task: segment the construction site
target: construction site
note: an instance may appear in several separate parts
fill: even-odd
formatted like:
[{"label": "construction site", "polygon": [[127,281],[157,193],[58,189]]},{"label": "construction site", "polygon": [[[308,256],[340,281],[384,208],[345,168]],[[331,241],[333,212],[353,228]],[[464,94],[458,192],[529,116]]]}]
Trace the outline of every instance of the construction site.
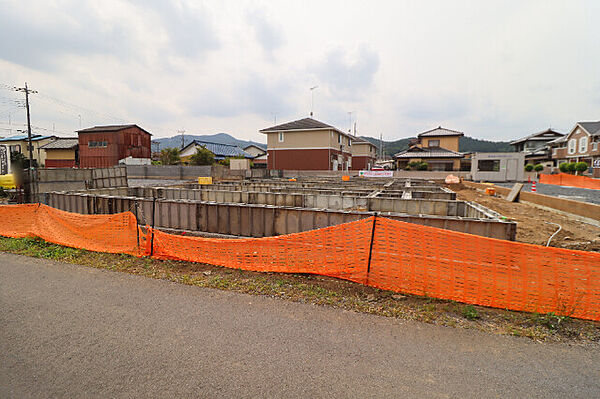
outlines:
[{"label": "construction site", "polygon": [[339,178],[309,177],[294,179],[252,179],[216,182],[208,185],[195,183],[175,184],[158,187],[123,187],[51,192],[44,195],[44,203],[57,209],[84,214],[108,214],[131,211],[136,215],[139,224],[151,226],[171,232],[238,237],[267,237],[307,231],[363,219],[375,215],[402,221],[504,240],[516,240],[517,225],[502,215],[475,202],[457,199],[455,192],[430,180],[418,179],[386,179],[350,178],[345,182]]}]

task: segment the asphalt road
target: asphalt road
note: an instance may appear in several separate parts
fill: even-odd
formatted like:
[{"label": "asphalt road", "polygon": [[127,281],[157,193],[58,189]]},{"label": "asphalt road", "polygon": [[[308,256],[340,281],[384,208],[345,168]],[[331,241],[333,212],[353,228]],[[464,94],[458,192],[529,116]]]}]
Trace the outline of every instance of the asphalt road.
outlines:
[{"label": "asphalt road", "polygon": [[558,344],[538,344],[527,339],[492,335],[469,330],[447,328],[259,297],[182,285],[119,273],[0,253],[0,398],[54,397],[327,397],[536,397],[600,397],[600,349]]},{"label": "asphalt road", "polygon": [[[537,193],[583,202],[588,202],[598,204],[600,204],[600,190],[587,189],[571,187],[537,183],[536,186]],[[525,191],[531,192],[532,183],[525,183],[523,189]],[[494,183],[501,186],[508,187],[512,187],[515,183]]]}]

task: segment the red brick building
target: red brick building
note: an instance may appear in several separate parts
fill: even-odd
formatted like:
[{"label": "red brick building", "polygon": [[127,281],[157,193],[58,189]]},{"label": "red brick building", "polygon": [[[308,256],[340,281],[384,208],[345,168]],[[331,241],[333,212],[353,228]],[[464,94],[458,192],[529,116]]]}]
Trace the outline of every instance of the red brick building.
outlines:
[{"label": "red brick building", "polygon": [[78,131],[79,155],[79,164],[81,168],[92,167],[107,167],[118,165],[119,160],[126,158],[130,156],[134,158],[150,158],[151,154],[151,134],[145,130],[134,124],[130,125],[122,125],[100,126],[85,129]]},{"label": "red brick building", "polygon": [[374,165],[377,158],[377,149],[376,145],[364,139],[355,136],[352,146],[352,170],[370,170]]},{"label": "red brick building", "polygon": [[352,169],[352,146],[354,137],[332,126],[310,118],[306,118],[264,129],[259,131],[267,135],[267,169],[294,170],[347,170]]}]

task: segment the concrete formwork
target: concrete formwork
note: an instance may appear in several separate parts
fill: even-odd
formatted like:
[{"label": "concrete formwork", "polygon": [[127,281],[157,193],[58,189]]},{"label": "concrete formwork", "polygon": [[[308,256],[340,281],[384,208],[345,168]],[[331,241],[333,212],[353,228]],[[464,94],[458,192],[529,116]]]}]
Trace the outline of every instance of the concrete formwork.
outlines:
[{"label": "concrete formwork", "polygon": [[[372,216],[372,212],[301,208],[290,206],[281,206],[208,202],[189,200],[179,200],[157,199],[123,196],[96,195],[80,193],[47,193],[47,205],[67,211],[88,214],[107,214],[130,211],[137,215],[138,221],[141,225],[154,224],[157,228],[162,228],[252,237],[263,237],[300,232],[339,224]],[[475,219],[459,217],[445,217],[430,215],[411,215],[388,212],[382,212],[381,216],[397,220],[495,238],[514,240],[516,235],[516,224],[495,219]],[[154,201],[155,210],[153,215],[152,209]]]}]

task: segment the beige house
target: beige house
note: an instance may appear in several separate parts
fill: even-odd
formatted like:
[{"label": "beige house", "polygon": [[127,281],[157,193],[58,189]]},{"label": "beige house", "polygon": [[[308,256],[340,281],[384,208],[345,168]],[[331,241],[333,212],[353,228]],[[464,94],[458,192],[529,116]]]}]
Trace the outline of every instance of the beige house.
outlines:
[{"label": "beige house", "polygon": [[596,122],[578,122],[566,136],[548,143],[552,150],[552,157],[559,164],[563,162],[586,162],[589,166],[593,168],[594,176],[600,177],[600,121]]},{"label": "beige house", "polygon": [[[40,148],[44,145],[50,143],[58,138],[55,136],[44,136],[37,134],[32,134],[32,151],[34,160],[37,161],[38,166],[44,166],[46,159],[46,151]],[[28,135],[18,135],[0,139],[0,144],[7,146],[10,153],[16,152],[21,153],[25,156],[26,159],[29,159],[28,140]]]},{"label": "beige house", "polygon": [[263,129],[259,131],[267,136],[268,169],[293,170],[347,170],[352,169],[352,147],[355,141],[354,137],[332,126],[311,118],[305,118],[299,120]]},{"label": "beige house", "polygon": [[440,127],[421,133],[417,137],[416,142],[409,148],[394,155],[397,165],[398,170],[406,169],[411,162],[427,163],[428,170],[439,171],[459,171],[461,166],[461,160],[465,156],[459,152],[459,139],[465,134],[461,132],[444,128]]},{"label": "beige house", "polygon": [[244,151],[248,153],[254,157],[252,161],[255,167],[261,167],[265,168],[267,164],[267,151],[259,146],[253,144],[244,148]]},{"label": "beige house", "polygon": [[376,145],[367,140],[361,138],[355,137],[352,146],[352,170],[370,170],[374,165],[377,159],[377,149]]}]

